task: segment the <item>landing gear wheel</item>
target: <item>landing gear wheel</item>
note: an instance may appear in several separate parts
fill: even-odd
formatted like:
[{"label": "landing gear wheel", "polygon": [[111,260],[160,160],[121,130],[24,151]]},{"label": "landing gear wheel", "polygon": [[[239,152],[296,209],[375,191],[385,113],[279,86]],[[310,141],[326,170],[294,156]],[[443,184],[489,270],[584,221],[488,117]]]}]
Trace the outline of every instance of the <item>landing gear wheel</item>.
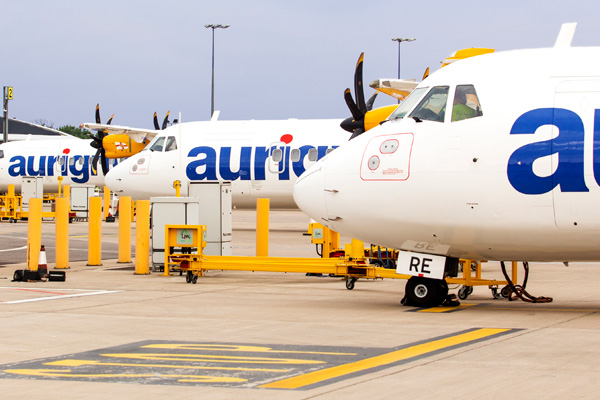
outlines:
[{"label": "landing gear wheel", "polygon": [[194,274],[191,280],[192,284],[196,284],[197,283],[198,275],[196,275]]},{"label": "landing gear wheel", "polygon": [[473,287],[471,286],[463,286],[459,289],[458,294],[459,299],[463,300],[467,299],[470,294],[472,294],[473,290]]},{"label": "landing gear wheel", "polygon": [[442,304],[446,297],[448,292],[448,288],[447,283],[443,280],[439,280],[416,277],[411,277],[407,282],[405,290],[406,301],[404,304],[420,307],[433,307]]},{"label": "landing gear wheel", "polygon": [[353,290],[357,279],[358,278],[350,277],[346,279],[346,288],[349,290]]},{"label": "landing gear wheel", "polygon": [[188,271],[186,275],[186,283],[191,283],[193,274],[191,271]]},{"label": "landing gear wheel", "polygon": [[509,297],[512,291],[509,285],[507,285],[502,288],[500,293],[502,297],[507,298]]}]

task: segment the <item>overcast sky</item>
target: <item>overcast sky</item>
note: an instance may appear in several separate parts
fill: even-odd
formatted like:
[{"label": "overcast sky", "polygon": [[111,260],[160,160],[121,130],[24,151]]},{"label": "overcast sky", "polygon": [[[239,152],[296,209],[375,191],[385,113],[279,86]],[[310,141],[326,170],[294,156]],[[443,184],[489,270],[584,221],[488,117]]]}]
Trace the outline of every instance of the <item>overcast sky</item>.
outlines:
[{"label": "overcast sky", "polygon": [[[398,44],[390,40],[395,37],[414,37],[416,42],[401,44],[401,77],[420,79],[426,67],[437,70],[442,60],[458,49],[470,47],[490,47],[499,50],[552,46],[563,22],[578,22],[573,44],[579,46],[600,46],[600,4],[599,0],[489,1],[352,1],[348,0],[260,1],[153,1],[106,0],[94,2],[69,0],[0,0],[2,15],[0,26],[3,54],[0,70],[0,86],[14,86],[14,97],[9,106],[9,116],[30,122],[44,120],[55,127],[93,122],[95,105],[100,103],[103,122],[115,112],[114,124],[151,128],[153,112],[157,111],[161,120],[169,109],[173,118],[181,111],[183,121],[209,120],[211,93],[211,32],[204,24],[231,24],[229,29],[215,31],[215,108],[221,111],[220,119],[344,118],[350,115],[343,99],[344,88],[353,86],[354,67],[361,52],[365,52],[364,79],[366,83],[379,78],[396,78],[398,65]],[[381,94],[374,106],[392,104],[392,99]],[[372,89],[366,88],[366,97],[370,96]]]}]

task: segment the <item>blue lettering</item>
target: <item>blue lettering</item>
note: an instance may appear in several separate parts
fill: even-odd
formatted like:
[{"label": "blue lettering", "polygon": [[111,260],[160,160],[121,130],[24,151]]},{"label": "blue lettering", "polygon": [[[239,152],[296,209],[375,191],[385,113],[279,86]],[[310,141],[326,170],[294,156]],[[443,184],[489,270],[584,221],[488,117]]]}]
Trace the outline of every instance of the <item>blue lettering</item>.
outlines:
[{"label": "blue lettering", "polygon": [[[191,180],[207,180],[211,181],[222,180],[265,180],[268,160],[272,152],[276,147],[241,147],[239,168],[236,172],[231,170],[231,147],[221,147],[218,161],[216,149],[206,146],[200,146],[192,149],[187,156],[197,158],[189,162],[186,168],[186,176]],[[305,170],[304,161],[309,151],[316,148],[312,146],[303,146],[299,149],[301,153],[300,160],[291,163],[290,158],[291,150],[290,146],[279,147],[283,151],[282,159],[278,167],[278,180],[290,180],[290,168],[296,176],[300,176]],[[318,158],[324,157],[329,146],[318,146]],[[254,164],[252,161],[254,151]]]},{"label": "blue lettering", "polygon": [[[201,146],[193,149],[189,152],[188,157],[204,156],[199,159],[193,161],[188,164],[186,168],[186,175],[191,180],[218,180],[216,174],[216,152],[213,148],[205,146]],[[198,168],[202,167],[204,168],[203,172],[198,172]]]},{"label": "blue lettering", "polygon": [[32,157],[28,157],[27,168],[27,176],[45,176],[45,171],[44,169],[46,158],[45,156],[40,156],[40,157],[37,170],[35,170],[35,157],[31,156]]},{"label": "blue lettering", "polygon": [[265,173],[265,169],[266,163],[269,157],[270,149],[265,147],[257,147],[255,151],[254,170],[254,180],[265,180],[266,178]]},{"label": "blue lettering", "polygon": [[[79,155],[75,155],[72,159],[74,160],[73,164],[69,166],[69,170],[72,176],[71,179],[74,183],[83,183],[88,182],[89,178],[89,155],[83,156]],[[82,168],[77,168],[79,164]]]},{"label": "blue lettering", "polygon": [[14,177],[19,176],[26,176],[26,161],[25,157],[21,156],[15,156],[10,159],[11,164],[8,169],[9,175]]},{"label": "blue lettering", "polygon": [[233,172],[230,167],[231,153],[231,147],[222,147],[220,152],[219,169],[220,174],[223,179],[232,181],[241,178],[241,180],[251,180],[250,170],[251,166],[251,155],[252,147],[241,147],[240,166],[238,172]]},{"label": "blue lettering", "polygon": [[[528,144],[519,148],[510,156],[507,169],[508,178],[512,186],[518,191],[525,194],[543,194],[549,192],[559,184],[562,192],[585,192],[590,191],[585,184],[583,159],[584,139],[584,128],[583,123],[577,114],[569,110],[557,108],[542,108],[527,112],[519,117],[513,125],[510,134],[534,134],[539,127],[546,125],[555,125],[560,132],[554,139]],[[555,172],[551,176],[539,177],[533,172],[533,164],[537,159],[558,153],[558,165]]]},{"label": "blue lettering", "polygon": [[305,172],[304,164],[304,160],[308,153],[311,149],[316,149],[312,146],[306,145],[308,146],[303,146],[299,148],[300,152],[300,158],[299,160],[292,163],[293,170],[295,175],[299,176],[304,172]]}]

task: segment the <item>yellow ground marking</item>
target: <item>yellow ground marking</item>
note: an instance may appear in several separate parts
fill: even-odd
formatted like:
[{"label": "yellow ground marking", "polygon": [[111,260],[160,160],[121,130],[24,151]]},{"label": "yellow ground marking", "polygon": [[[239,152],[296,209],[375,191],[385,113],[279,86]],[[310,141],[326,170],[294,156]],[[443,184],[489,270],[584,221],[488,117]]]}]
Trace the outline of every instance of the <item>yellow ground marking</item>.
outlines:
[{"label": "yellow ground marking", "polygon": [[242,371],[271,372],[287,372],[291,369],[252,368],[242,367],[217,367],[199,366],[177,365],[149,364],[116,363],[106,363],[98,361],[87,360],[66,359],[68,360],[62,360],[46,363],[43,365],[70,367],[77,367],[89,365],[106,366],[140,367],[155,368],[165,368],[188,369],[202,369],[219,370]]},{"label": "yellow ground marking", "polygon": [[210,344],[175,344],[166,343],[162,344],[152,344],[141,347],[144,348],[172,349],[183,350],[191,350],[200,351],[204,350],[209,351],[224,351],[247,352],[283,353],[300,354],[336,355],[347,356],[354,356],[358,353],[321,352],[311,351],[274,350],[269,347],[258,346],[236,345]]},{"label": "yellow ground marking", "polygon": [[478,305],[473,303],[469,304],[464,304],[464,303],[459,306],[453,307],[435,307],[419,310],[416,312],[431,313],[442,313],[455,311],[471,307]]},{"label": "yellow ground marking", "polygon": [[258,386],[264,388],[294,389],[350,374],[416,357],[442,349],[476,340],[508,331],[511,329],[489,329],[485,328],[422,344],[399,350],[347,364],[337,366],[270,383]]},{"label": "yellow ground marking", "polygon": [[147,374],[76,374],[68,369],[64,370],[40,369],[15,369],[11,370],[4,370],[5,373],[31,376],[52,377],[85,378],[158,378],[176,378],[182,382],[194,382],[217,383],[232,383],[245,382],[248,380],[241,378],[208,376],[196,375],[173,375],[149,373]]},{"label": "yellow ground marking", "polygon": [[230,356],[208,355],[174,354],[148,353],[137,354],[135,353],[118,353],[114,354],[99,354],[104,357],[125,358],[148,360],[182,361],[195,362],[215,362],[226,363],[279,364],[322,364],[326,361],[295,359],[259,357],[242,357]]}]

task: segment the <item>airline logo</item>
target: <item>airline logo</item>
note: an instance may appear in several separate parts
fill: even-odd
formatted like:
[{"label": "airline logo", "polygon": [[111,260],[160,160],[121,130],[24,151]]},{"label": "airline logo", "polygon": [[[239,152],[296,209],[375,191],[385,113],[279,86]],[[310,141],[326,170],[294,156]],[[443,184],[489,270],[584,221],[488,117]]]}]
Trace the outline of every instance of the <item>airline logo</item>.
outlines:
[{"label": "airline logo", "polygon": [[[589,192],[584,177],[584,142],[585,132],[583,122],[579,115],[572,111],[561,108],[541,108],[526,112],[517,119],[511,129],[510,135],[525,134],[534,134],[537,129],[545,125],[551,125],[557,128],[559,134],[551,139],[532,143],[523,146],[514,151],[509,158],[507,169],[508,178],[512,186],[518,191],[524,194],[535,195],[548,193],[558,186],[561,192]],[[593,170],[596,183],[600,186],[600,110],[595,110],[593,134]],[[547,176],[539,176],[534,170],[534,162],[539,159],[557,154],[557,164],[553,173]]]},{"label": "airline logo", "polygon": [[[65,149],[62,155],[56,156],[47,156],[43,155],[39,156],[13,156],[9,161],[8,173],[12,177],[58,176],[69,177],[73,182],[82,184],[87,183],[92,176],[98,176],[92,171],[91,164],[94,156],[86,155],[71,155],[69,149]],[[117,164],[118,160],[108,163],[113,166]]]}]

